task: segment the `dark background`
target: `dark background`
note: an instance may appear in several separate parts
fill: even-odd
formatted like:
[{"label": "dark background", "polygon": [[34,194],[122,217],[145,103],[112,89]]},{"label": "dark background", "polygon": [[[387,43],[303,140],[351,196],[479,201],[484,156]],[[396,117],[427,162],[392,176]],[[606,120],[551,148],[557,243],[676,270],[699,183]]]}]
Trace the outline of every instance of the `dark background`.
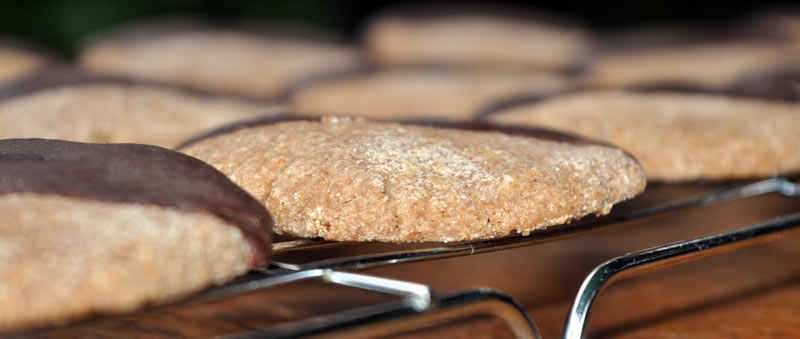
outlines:
[{"label": "dark background", "polygon": [[[106,27],[136,19],[164,15],[189,14],[226,18],[264,19],[316,25],[353,36],[371,15],[396,5],[422,3],[405,1],[321,0],[272,1],[210,0],[176,0],[170,1],[148,0],[16,0],[0,0],[0,35],[27,39],[68,56],[74,54],[80,42],[86,35]],[[792,1],[715,0],[709,1],[671,0],[637,0],[605,2],[601,1],[548,0],[544,1],[501,1],[509,4],[533,8],[576,19],[589,27],[599,30],[610,30],[634,26],[693,23],[727,23],[760,10],[792,6]],[[427,1],[423,4],[442,3],[435,1]]]}]

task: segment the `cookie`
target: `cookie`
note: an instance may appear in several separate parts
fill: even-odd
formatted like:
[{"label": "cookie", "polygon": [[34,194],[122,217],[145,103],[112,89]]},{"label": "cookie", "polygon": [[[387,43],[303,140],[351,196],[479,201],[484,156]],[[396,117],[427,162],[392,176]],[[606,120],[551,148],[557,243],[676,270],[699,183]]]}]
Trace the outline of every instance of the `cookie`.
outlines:
[{"label": "cookie", "polygon": [[800,45],[778,37],[762,36],[758,35],[752,36],[734,31],[706,29],[643,30],[635,33],[607,38],[598,42],[590,62],[584,75],[586,85],[604,87],[621,87],[665,83],[685,83],[721,89],[731,85],[734,80],[749,73],[765,71],[779,66],[796,64],[800,53]]},{"label": "cookie", "polygon": [[723,95],[676,92],[639,92],[635,91],[595,90],[562,95],[538,101],[519,102],[488,113],[483,117],[491,122],[527,126],[542,126],[608,142],[616,145],[629,152],[642,164],[649,180],[673,182],[679,181],[740,179],[778,175],[800,171],[800,108],[797,104]]},{"label": "cookie", "polygon": [[361,118],[325,117],[319,119],[270,120],[263,123],[209,134],[179,149],[214,166],[264,204],[275,219],[275,232],[305,237],[320,237],[337,241],[442,242],[494,238],[516,233],[527,234],[533,230],[570,221],[586,215],[608,213],[613,204],[631,197],[644,189],[644,174],[636,161],[618,149],[551,132],[528,129],[504,129],[490,126],[448,125],[440,127],[367,121]]},{"label": "cookie", "polygon": [[80,55],[80,64],[96,73],[118,75],[181,85],[205,90],[264,98],[273,98],[281,95],[292,82],[315,74],[359,68],[361,55],[355,47],[332,39],[316,37],[324,34],[286,33],[280,28],[265,28],[258,25],[221,25],[189,20],[166,21],[141,23],[106,34],[88,45]]},{"label": "cookie", "polygon": [[441,67],[413,68],[392,68],[328,77],[306,83],[293,90],[289,100],[293,111],[303,114],[316,115],[320,113],[363,116],[374,119],[392,120],[416,118],[431,118],[453,120],[470,119],[477,109],[497,99],[520,93],[549,93],[564,90],[572,85],[571,78],[551,73],[508,71],[492,69]]},{"label": "cookie", "polygon": [[468,7],[458,8],[433,8],[398,9],[376,18],[368,27],[366,33],[366,47],[372,60],[382,65],[430,64],[493,65],[506,67],[548,69],[572,69],[583,55],[589,40],[587,32],[573,25],[557,24],[552,22],[564,20],[544,19],[523,9]]},{"label": "cookie", "polygon": [[193,92],[178,88],[110,78],[91,77],[68,70],[50,68],[0,89],[0,138],[51,138],[87,142],[126,142],[150,144],[172,148],[185,139],[202,131],[241,120],[247,120],[274,114],[283,109],[278,104],[267,102]]},{"label": "cookie", "polygon": [[50,61],[51,57],[39,52],[25,46],[22,46],[14,41],[0,40],[0,86],[32,72],[46,64]]},{"label": "cookie", "polygon": [[89,144],[43,139],[8,139],[0,142],[0,259],[0,330],[57,324],[96,313],[114,313],[131,311],[147,304],[170,301],[211,285],[225,282],[255,266],[265,266],[270,254],[271,218],[259,203],[211,167],[198,160],[176,152],[153,146],[130,144]]}]

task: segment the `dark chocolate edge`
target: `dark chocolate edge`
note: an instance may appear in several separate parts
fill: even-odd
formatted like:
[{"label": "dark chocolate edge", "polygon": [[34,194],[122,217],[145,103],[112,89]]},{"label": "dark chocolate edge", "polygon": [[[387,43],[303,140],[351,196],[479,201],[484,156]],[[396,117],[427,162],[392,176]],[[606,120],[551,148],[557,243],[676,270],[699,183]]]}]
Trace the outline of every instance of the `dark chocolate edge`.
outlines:
[{"label": "dark chocolate edge", "polygon": [[700,24],[677,26],[648,26],[608,32],[594,35],[589,43],[586,53],[580,60],[578,68],[583,74],[591,70],[593,64],[600,58],[659,49],[675,49],[702,46],[709,44],[721,44],[739,42],[761,42],[779,44],[791,43],[793,39],[791,35],[758,23],[753,20],[741,19],[734,22],[713,26]]},{"label": "dark chocolate edge", "polygon": [[163,82],[130,78],[121,76],[105,75],[99,75],[62,63],[52,63],[0,86],[0,101],[23,96],[51,89],[62,87],[96,84],[105,84],[149,87],[176,91],[188,95],[205,98],[227,98],[239,100],[251,103],[278,103],[279,99],[262,98],[235,94],[215,92]]},{"label": "dark chocolate edge", "polygon": [[252,209],[258,212],[259,225],[255,225],[247,222],[238,216],[236,211],[229,211],[220,206],[214,209],[198,204],[185,205],[178,202],[170,203],[155,201],[143,201],[126,197],[106,195],[101,191],[97,191],[92,195],[51,191],[44,189],[14,189],[0,190],[0,195],[20,193],[25,193],[45,195],[52,195],[96,201],[102,201],[116,203],[124,203],[159,206],[193,212],[200,212],[212,215],[230,225],[237,227],[241,232],[246,242],[250,245],[251,253],[251,266],[265,266],[268,262],[270,257],[273,219],[262,204],[216,169],[200,160],[185,154],[157,146],[140,144],[98,144],[49,139],[27,138],[29,139],[8,139],[0,140],[0,144],[5,140],[11,141],[16,140],[38,142],[49,142],[64,143],[76,145],[89,145],[103,147],[137,147],[143,150],[160,152],[166,156],[181,158],[181,161],[190,162],[194,165],[198,165],[205,171],[220,178],[228,186],[220,189],[231,190],[236,199],[241,198],[242,206],[251,205],[247,207],[243,207],[242,214],[249,214],[243,209]]},{"label": "dark chocolate edge", "polygon": [[727,90],[735,95],[748,96],[755,96],[766,99],[793,102],[800,101],[800,67],[794,67],[778,68],[768,71],[751,73],[743,76],[737,79],[729,86]]},{"label": "dark chocolate edge", "polygon": [[391,66],[372,64],[367,65],[359,69],[345,70],[327,73],[318,74],[303,78],[291,83],[281,97],[283,101],[288,101],[298,93],[306,89],[317,85],[364,77],[368,77],[386,71],[450,71],[457,72],[460,70],[469,70],[475,68],[464,65],[442,64],[434,64],[428,63],[426,64]]},{"label": "dark chocolate edge", "polygon": [[632,93],[658,93],[660,92],[678,94],[697,95],[710,95],[723,97],[769,101],[774,102],[796,103],[800,102],[800,94],[793,96],[792,95],[783,97],[779,96],[759,94],[737,90],[734,86],[721,90],[714,89],[689,83],[673,82],[668,83],[646,84],[636,86],[617,88],[579,87],[549,94],[535,95],[515,95],[500,99],[493,102],[476,111],[474,115],[474,119],[480,121],[484,121],[490,117],[515,107],[538,103],[543,101],[562,96],[594,91],[616,91]]},{"label": "dark chocolate edge", "polygon": [[314,74],[291,81],[283,92],[277,96],[277,100],[284,102],[288,102],[298,93],[317,84],[337,81],[373,74],[387,68],[383,66],[379,66],[367,63],[356,69],[350,69]]},{"label": "dark chocolate edge", "polygon": [[711,44],[741,42],[760,42],[783,43],[791,41],[790,37],[784,34],[766,29],[756,29],[745,22],[735,22],[722,25],[689,25],[674,27],[646,27],[606,33],[595,37],[591,44],[590,49],[595,56],[662,49],[693,47]]},{"label": "dark chocolate edge", "polygon": [[[477,67],[467,65],[457,64],[435,63],[423,63],[419,64],[406,64],[397,66],[373,65],[354,70],[348,70],[319,74],[307,77],[294,82],[290,85],[280,98],[282,101],[291,103],[293,97],[304,90],[318,85],[353,79],[375,75],[385,71],[421,71],[444,72],[456,72],[486,69],[487,70],[518,70],[519,68]],[[546,70],[527,70],[523,72],[528,72],[532,74],[546,74],[567,77],[575,77],[577,74],[562,71]]]},{"label": "dark chocolate edge", "polygon": [[236,122],[222,126],[203,132],[182,142],[173,149],[180,150],[198,142],[207,139],[218,136],[235,132],[242,129],[274,124],[283,122],[304,121],[319,121],[320,117],[305,116],[288,113],[282,113],[277,115]]},{"label": "dark chocolate edge", "polygon": [[[611,147],[618,150],[619,147],[600,141],[546,128],[538,128],[496,124],[485,121],[461,121],[455,122],[436,119],[409,119],[404,120],[380,121],[384,123],[389,123],[443,129],[463,130],[479,132],[494,132],[508,135],[528,137],[542,140],[581,145],[595,145]],[[181,150],[200,141],[235,132],[243,129],[296,121],[310,121],[319,122],[323,116],[309,116],[289,114],[280,115],[235,123],[203,133],[180,144],[174,149]]]},{"label": "dark chocolate edge", "polygon": [[[503,113],[507,110],[515,107],[539,103],[563,95],[570,95],[593,90],[613,90],[626,91],[634,93],[647,93],[662,92],[680,94],[698,94],[715,95],[725,97],[763,100],[767,101],[778,102],[800,103],[800,96],[785,100],[778,100],[769,97],[749,95],[736,95],[727,90],[723,91],[710,89],[705,87],[682,83],[670,83],[672,84],[648,85],[615,89],[583,88],[565,91],[548,95],[523,95],[510,97],[496,101],[477,112],[474,119],[479,122],[484,122],[492,124],[488,119],[492,116]],[[652,183],[675,184],[705,184],[709,183],[716,184],[728,182],[740,182],[744,180],[753,180],[764,179],[764,177],[751,176],[741,178],[717,180],[705,179],[692,179],[677,182],[656,180]],[[800,177],[800,173],[789,172],[772,177]],[[600,141],[596,142],[619,149],[629,156],[635,159],[633,155],[615,145]]]},{"label": "dark chocolate edge", "polygon": [[500,99],[494,101],[477,110],[473,116],[473,120],[478,121],[487,121],[488,117],[505,111],[512,108],[525,105],[541,102],[545,100],[563,95],[565,95],[582,92],[588,88],[579,87],[577,88],[564,90],[551,93],[539,94],[521,94],[513,95]]}]

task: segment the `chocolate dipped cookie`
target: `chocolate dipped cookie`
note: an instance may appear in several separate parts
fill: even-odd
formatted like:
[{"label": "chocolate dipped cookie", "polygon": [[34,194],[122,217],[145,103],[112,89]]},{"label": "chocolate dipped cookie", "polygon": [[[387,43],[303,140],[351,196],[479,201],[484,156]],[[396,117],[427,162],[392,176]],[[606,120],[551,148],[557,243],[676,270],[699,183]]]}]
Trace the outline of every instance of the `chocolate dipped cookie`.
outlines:
[{"label": "chocolate dipped cookie", "polygon": [[8,139],[0,141],[0,305],[0,331],[56,324],[98,313],[115,313],[131,311],[148,304],[170,301],[209,286],[223,283],[253,267],[266,265],[269,258],[272,220],[265,209],[248,194],[205,163],[180,153],[153,146],[130,144],[90,144],[41,139]]},{"label": "chocolate dipped cookie", "polygon": [[188,142],[180,150],[211,164],[237,183],[265,205],[275,220],[275,231],[279,233],[344,241],[441,242],[492,238],[517,233],[526,234],[535,229],[563,223],[590,214],[607,214],[613,204],[631,197],[645,189],[644,174],[637,162],[618,149],[553,132],[520,128],[502,128],[485,125],[421,125],[373,122],[362,118],[329,117],[276,119],[215,132]]}]

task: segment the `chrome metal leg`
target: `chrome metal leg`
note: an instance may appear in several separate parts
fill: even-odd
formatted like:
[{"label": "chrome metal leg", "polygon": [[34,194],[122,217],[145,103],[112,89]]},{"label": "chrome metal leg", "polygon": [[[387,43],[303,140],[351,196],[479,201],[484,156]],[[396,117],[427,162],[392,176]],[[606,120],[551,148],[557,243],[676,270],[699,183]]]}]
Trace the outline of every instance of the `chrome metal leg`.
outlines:
[{"label": "chrome metal leg", "polygon": [[294,323],[278,326],[268,329],[235,335],[229,338],[258,338],[262,337],[279,338],[289,338],[309,336],[320,338],[370,338],[402,333],[414,330],[427,328],[455,320],[477,315],[492,315],[504,320],[518,338],[542,338],[533,320],[518,302],[503,292],[489,288],[478,288],[454,292],[435,296],[430,308],[424,309],[417,309],[402,301],[386,303],[340,312]]},{"label": "chrome metal leg", "polygon": [[759,224],[738,229],[675,243],[625,255],[605,262],[594,269],[584,281],[570,309],[564,331],[563,338],[574,339],[583,338],[592,306],[600,293],[612,283],[627,278],[711,256],[725,253],[782,238],[788,235],[792,231],[800,231],[800,212]]}]

